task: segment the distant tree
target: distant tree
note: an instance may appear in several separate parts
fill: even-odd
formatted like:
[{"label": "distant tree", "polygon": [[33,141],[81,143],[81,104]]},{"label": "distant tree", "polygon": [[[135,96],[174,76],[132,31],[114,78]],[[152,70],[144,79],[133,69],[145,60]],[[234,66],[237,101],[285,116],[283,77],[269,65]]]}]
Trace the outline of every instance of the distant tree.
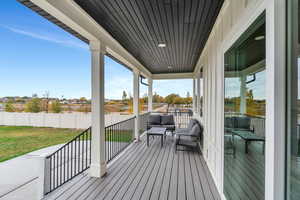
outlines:
[{"label": "distant tree", "polygon": [[188,91],[186,95],[186,98],[190,98],[190,92]]},{"label": "distant tree", "polygon": [[164,102],[164,98],[159,95],[156,93],[153,95],[153,103],[160,103]]},{"label": "distant tree", "polygon": [[32,98],[38,98],[38,96],[35,92],[33,95],[32,93]]},{"label": "distant tree", "polygon": [[168,106],[172,104],[174,104],[174,102],[175,98],[180,97],[179,95],[172,93],[174,94],[171,94],[165,97],[164,99],[165,103],[169,104],[168,105]]},{"label": "distant tree", "polygon": [[140,98],[139,101],[139,112],[142,112],[144,109],[144,103],[145,103],[143,98]]},{"label": "distant tree", "polygon": [[25,111],[28,112],[37,113],[41,111],[41,100],[38,98],[32,98],[32,99],[28,101],[25,105]]},{"label": "distant tree", "polygon": [[128,113],[132,114],[133,112],[133,99],[131,96],[128,101]]},{"label": "distant tree", "polygon": [[185,103],[185,99],[180,97],[181,96],[176,96],[175,98],[174,96],[173,103],[174,104],[184,104]]},{"label": "distant tree", "polygon": [[144,102],[144,103],[148,103],[148,96],[146,96],[142,98]]},{"label": "distant tree", "polygon": [[10,100],[5,104],[5,112],[15,112],[16,110],[13,104],[13,102],[14,101]]},{"label": "distant tree", "polygon": [[79,100],[82,102],[87,102],[87,99],[85,97],[81,97]]},{"label": "distant tree", "polygon": [[187,97],[185,98],[184,99],[184,104],[192,104],[193,100],[193,98],[191,97]]},{"label": "distant tree", "polygon": [[49,110],[49,100],[50,92],[49,91],[45,91],[45,94],[44,92],[43,96],[45,99],[43,103],[43,111],[44,109],[47,114]]},{"label": "distant tree", "polygon": [[124,90],[122,95],[122,99],[124,102],[127,98],[127,94],[125,90]]},{"label": "distant tree", "polygon": [[59,100],[56,100],[51,102],[51,107],[50,105],[51,112],[55,113],[59,113],[62,112],[62,108],[61,104]]}]

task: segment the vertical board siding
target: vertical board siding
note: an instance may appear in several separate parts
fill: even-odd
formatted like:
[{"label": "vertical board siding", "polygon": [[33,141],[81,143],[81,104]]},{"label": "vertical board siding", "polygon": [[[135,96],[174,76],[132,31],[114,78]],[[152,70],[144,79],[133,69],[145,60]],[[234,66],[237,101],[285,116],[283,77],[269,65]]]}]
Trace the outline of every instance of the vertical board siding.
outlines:
[{"label": "vertical board siding", "polygon": [[204,157],[220,192],[224,191],[222,183],[223,177],[223,131],[224,83],[223,71],[224,69],[224,52],[226,45],[229,41],[234,40],[236,36],[236,31],[246,24],[244,21],[248,20],[246,16],[254,15],[254,10],[257,9],[258,5],[263,4],[265,0],[255,0],[251,1],[247,0],[227,0],[224,4],[213,28],[208,40],[200,57],[195,72],[198,72],[203,65],[204,103],[204,111],[203,120],[205,129],[204,138],[204,147],[203,151]]}]

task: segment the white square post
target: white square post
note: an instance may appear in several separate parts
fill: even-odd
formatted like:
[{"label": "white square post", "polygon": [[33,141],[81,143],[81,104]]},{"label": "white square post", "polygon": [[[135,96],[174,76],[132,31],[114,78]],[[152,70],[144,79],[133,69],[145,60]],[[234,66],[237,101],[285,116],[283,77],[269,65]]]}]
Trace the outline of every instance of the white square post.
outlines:
[{"label": "white square post", "polygon": [[152,78],[148,78],[148,112],[152,112],[153,110],[153,80]]},{"label": "white square post", "polygon": [[198,93],[197,98],[197,103],[196,101],[197,107],[197,111],[199,114],[200,117],[200,108],[201,102],[199,101],[201,101],[200,97],[201,91],[200,92],[201,84],[200,86],[201,82],[200,80],[201,78],[201,73],[200,71],[197,75],[197,95]]},{"label": "white square post", "polygon": [[36,187],[37,185],[36,192],[36,197],[32,197],[33,200],[38,200],[43,199],[46,193],[50,192],[50,186],[51,188],[50,181],[51,178],[50,175],[51,168],[50,163],[50,159],[47,159],[46,156],[32,156],[33,161],[34,161],[37,163],[33,166],[35,166],[37,171],[38,177]]},{"label": "white square post", "polygon": [[284,0],[274,0],[270,1],[266,1],[266,122],[265,129],[266,133],[265,160],[265,199],[280,200],[285,199],[285,152],[286,123],[285,125],[286,116],[286,62],[286,1]]},{"label": "white square post", "polygon": [[246,97],[247,93],[246,95],[247,90],[246,81],[246,75],[242,75],[240,78],[240,112],[241,114],[245,114],[246,112]]},{"label": "white square post", "polygon": [[95,177],[101,177],[106,174],[106,170],[105,147],[105,135],[104,102],[105,98],[104,93],[104,64],[105,46],[98,41],[92,41],[90,42],[92,73],[92,130],[91,153],[91,157],[90,176]]},{"label": "white square post", "polygon": [[196,77],[193,77],[193,113],[196,113],[197,111],[197,104],[196,89]]},{"label": "white square post", "polygon": [[135,135],[135,140],[136,142],[140,141],[139,126],[140,117],[139,116],[139,105],[140,81],[140,72],[135,70],[133,72],[133,84],[134,88],[133,93],[133,111],[136,118],[135,119],[135,125],[134,129]]}]

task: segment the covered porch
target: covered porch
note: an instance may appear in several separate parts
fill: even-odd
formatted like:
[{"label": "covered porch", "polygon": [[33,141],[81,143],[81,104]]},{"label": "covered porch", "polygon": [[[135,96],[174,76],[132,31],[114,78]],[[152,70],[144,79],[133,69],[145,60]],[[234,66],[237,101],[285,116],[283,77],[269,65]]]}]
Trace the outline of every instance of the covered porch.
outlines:
[{"label": "covered porch", "polygon": [[164,143],[163,149],[160,145],[160,139],[151,139],[149,148],[146,144],[145,137],[141,137],[141,143],[133,143],[122,153],[111,162],[107,168],[107,173],[102,179],[90,177],[87,173],[83,173],[61,187],[46,196],[45,200],[55,199],[59,200],[72,199],[122,199],[126,200],[133,199],[160,199],[164,200],[183,199],[192,199],[219,200],[220,198],[213,180],[202,155],[198,153],[194,152],[179,151],[175,153],[174,148],[174,139],[169,135]]},{"label": "covered porch", "polygon": [[[269,1],[263,0],[209,0],[166,0],[152,1],[142,0],[134,1],[118,0],[114,1],[96,0],[17,0],[88,44],[91,52],[92,121],[91,128],[52,155],[42,159],[41,196],[47,199],[210,199],[282,199],[283,191],[283,163],[284,136],[280,134],[284,126],[283,110],[285,80],[280,75],[284,74],[283,52],[282,21],[276,22],[281,10],[280,0]],[[159,138],[152,140],[150,147],[146,146],[143,134],[148,114],[142,114],[139,109],[140,85],[147,78],[148,92],[148,113],[153,112],[153,81],[165,79],[193,79],[193,115],[204,127],[202,153],[186,152],[174,152],[174,139],[169,135],[162,149]],[[243,152],[243,140],[237,140],[234,154],[226,152],[226,97],[227,99],[224,80],[228,77],[238,78],[241,84],[238,90],[236,109],[240,115],[247,115],[247,76],[256,81],[255,73],[266,70],[266,84],[259,84],[270,89],[262,101],[266,101],[266,109],[263,113],[267,120],[253,117],[249,120],[249,126],[255,126],[255,133],[261,132],[266,139],[266,163],[260,146],[249,146],[249,152]],[[126,121],[105,128],[104,121],[104,106],[105,100],[104,87],[104,56],[110,56],[133,72],[133,107],[134,117]],[[247,65],[243,63],[227,63],[226,53],[245,32],[249,38],[248,28],[262,15],[266,16],[264,20],[266,24],[258,35],[245,43],[247,48],[253,41],[267,43],[261,48],[264,53],[264,60],[260,63],[256,61],[250,71],[244,69],[235,74],[230,70],[225,71],[228,66]],[[242,56],[251,55],[258,49],[254,48],[244,54],[237,54]],[[181,117],[174,112],[168,114]],[[78,167],[74,171],[72,163]],[[185,126],[190,118],[186,118]]]}]

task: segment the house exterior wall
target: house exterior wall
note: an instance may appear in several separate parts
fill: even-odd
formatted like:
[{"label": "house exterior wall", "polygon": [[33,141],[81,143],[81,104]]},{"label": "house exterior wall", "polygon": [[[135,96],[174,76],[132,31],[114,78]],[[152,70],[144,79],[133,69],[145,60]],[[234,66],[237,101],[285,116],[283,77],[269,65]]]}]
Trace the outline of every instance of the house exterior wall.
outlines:
[{"label": "house exterior wall", "polygon": [[[266,114],[267,118],[266,123],[266,169],[274,166],[278,159],[280,166],[284,168],[284,138],[277,138],[275,126],[278,126],[278,131],[283,131],[284,121],[278,119],[283,116],[275,117],[277,113],[273,112],[276,104],[279,109],[284,107],[284,103],[283,98],[274,98],[284,93],[284,78],[279,79],[278,83],[275,82],[279,71],[283,78],[282,68],[277,68],[281,58],[282,52],[276,57],[278,52],[274,51],[274,47],[284,49],[285,47],[278,38],[286,38],[280,33],[274,31],[281,27],[284,31],[283,21],[279,21],[277,25],[275,19],[283,18],[285,0],[275,0],[271,1],[265,0],[226,0],[224,4],[202,53],[198,61],[195,71],[196,77],[199,76],[201,67],[203,71],[203,88],[204,92],[203,113],[203,117],[197,116],[204,123],[204,142],[203,153],[220,193],[223,194],[223,174],[224,120],[224,54],[250,25],[254,22],[255,19],[265,11],[266,15],[266,76],[267,88],[268,88],[266,96],[267,103]],[[284,191],[284,170],[279,171],[266,170],[266,190],[266,195],[265,199],[273,199],[280,198],[282,196],[274,197],[275,193],[283,195]],[[279,93],[274,92],[277,84],[282,84],[279,88]],[[280,151],[280,155],[276,158],[274,150]],[[282,142],[275,144],[278,139],[283,140]],[[278,41],[279,45],[273,45]],[[281,109],[280,112],[285,110]]]}]

